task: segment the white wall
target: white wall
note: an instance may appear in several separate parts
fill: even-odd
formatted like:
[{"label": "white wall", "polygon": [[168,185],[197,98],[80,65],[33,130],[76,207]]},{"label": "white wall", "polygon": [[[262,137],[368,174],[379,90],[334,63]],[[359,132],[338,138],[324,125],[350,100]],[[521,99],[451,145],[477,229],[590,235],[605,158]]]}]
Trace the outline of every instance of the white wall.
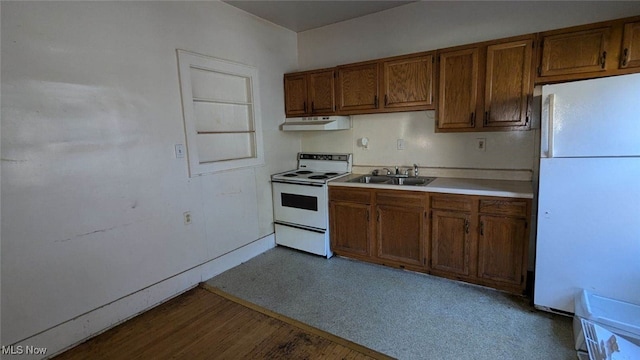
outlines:
[{"label": "white wall", "polygon": [[[441,133],[435,134],[434,111],[421,111],[390,114],[378,114],[353,116],[353,128],[348,130],[329,132],[308,132],[303,135],[303,151],[319,151],[328,149],[332,151],[353,153],[354,163],[359,166],[383,167],[388,166],[410,166],[417,163],[420,167],[437,168],[519,170],[530,170],[533,162],[533,154],[531,150],[534,144],[533,132],[528,131],[479,133]],[[478,138],[486,139],[486,151],[479,151],[475,148]],[[405,150],[397,150],[397,139],[405,139]],[[360,146],[359,140],[366,136],[369,140],[367,148]]]},{"label": "white wall", "polygon": [[419,1],[385,11],[307,31],[298,34],[299,68],[304,70],[328,67],[360,61],[436,49],[494,39],[631,16],[640,15],[640,2],[632,1],[544,1]]},{"label": "white wall", "polygon": [[[260,20],[221,2],[2,2],[2,94],[2,345],[12,344],[148,287],[273,233],[269,174],[295,167],[294,153],[300,149],[299,135],[277,130],[284,117],[282,74],[297,69],[296,34]],[[177,48],[256,66],[259,73],[266,161],[265,166],[199,177],[189,178],[186,159],[175,159],[174,144],[185,143],[176,57]],[[191,210],[193,224],[184,226],[182,214]],[[106,313],[107,325],[121,319]]]},{"label": "white wall", "polygon": [[[420,1],[382,12],[304,32],[298,33],[299,70],[307,70],[447,47],[624,17],[640,14],[640,2],[553,2],[507,1],[493,2]],[[453,168],[534,170],[537,157],[534,153],[537,136],[536,131],[452,134],[448,133],[434,133],[433,111],[416,113],[403,113],[355,116],[353,130],[328,133],[310,133],[303,136],[302,144],[304,151],[325,151],[329,150],[354,151],[354,165],[410,165],[414,163],[424,166]],[[372,140],[368,152],[356,146],[356,140],[365,135]],[[474,147],[477,138],[487,138],[487,152],[477,152]],[[406,150],[395,150],[398,138],[405,138]]]}]

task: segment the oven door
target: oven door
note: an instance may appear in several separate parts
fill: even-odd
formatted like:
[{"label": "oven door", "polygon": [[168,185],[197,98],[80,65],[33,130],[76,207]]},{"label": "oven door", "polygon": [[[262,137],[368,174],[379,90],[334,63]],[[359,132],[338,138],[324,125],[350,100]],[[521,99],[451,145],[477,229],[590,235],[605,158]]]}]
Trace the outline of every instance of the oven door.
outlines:
[{"label": "oven door", "polygon": [[328,219],[328,209],[326,184],[309,184],[289,183],[277,181],[272,181],[274,206],[274,221],[288,223],[319,230],[326,230]]}]

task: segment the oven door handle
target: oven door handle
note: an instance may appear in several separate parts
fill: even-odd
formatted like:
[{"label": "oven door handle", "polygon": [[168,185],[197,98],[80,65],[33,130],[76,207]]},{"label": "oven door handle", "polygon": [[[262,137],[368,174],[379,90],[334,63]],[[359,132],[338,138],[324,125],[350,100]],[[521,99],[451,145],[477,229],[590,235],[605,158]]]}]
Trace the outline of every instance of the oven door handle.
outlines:
[{"label": "oven door handle", "polygon": [[306,186],[321,187],[325,186],[322,184],[304,183],[291,182],[287,181],[273,180],[270,181],[273,183],[277,183],[288,184]]},{"label": "oven door handle", "polygon": [[279,221],[274,221],[274,224],[278,224],[278,225],[290,227],[298,229],[310,231],[319,233],[323,234],[327,231],[326,230],[313,227],[306,226],[293,224],[285,222]]}]

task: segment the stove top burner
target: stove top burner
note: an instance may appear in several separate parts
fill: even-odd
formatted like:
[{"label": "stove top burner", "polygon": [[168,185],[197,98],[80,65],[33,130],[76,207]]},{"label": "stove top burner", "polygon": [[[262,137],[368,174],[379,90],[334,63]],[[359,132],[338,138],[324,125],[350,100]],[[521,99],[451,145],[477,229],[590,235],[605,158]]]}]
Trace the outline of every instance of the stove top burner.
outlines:
[{"label": "stove top burner", "polygon": [[285,174],[282,176],[287,177],[297,177],[298,175],[294,173],[287,173],[289,174]]},{"label": "stove top burner", "polygon": [[336,172],[328,172],[323,175],[330,176],[334,176],[340,174]]},{"label": "stove top burner", "polygon": [[313,175],[308,177],[310,178],[308,179],[326,179],[329,177],[325,175]]},{"label": "stove top burner", "polygon": [[297,174],[310,174],[313,172],[311,171],[306,170],[302,170],[300,171],[296,171]]}]

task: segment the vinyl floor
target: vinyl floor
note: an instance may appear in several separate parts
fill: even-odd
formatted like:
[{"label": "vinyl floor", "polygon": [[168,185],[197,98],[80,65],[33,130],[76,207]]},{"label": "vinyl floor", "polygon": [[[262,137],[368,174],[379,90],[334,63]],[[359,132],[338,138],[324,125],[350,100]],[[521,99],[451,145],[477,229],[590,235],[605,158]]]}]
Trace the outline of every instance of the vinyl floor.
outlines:
[{"label": "vinyl floor", "polygon": [[418,273],[337,257],[328,259],[278,246],[211,279],[207,283],[235,296],[398,359],[475,360],[517,359],[522,360],[573,360],[577,358],[573,345],[572,318],[536,310],[528,298],[508,294],[491,289]]}]

